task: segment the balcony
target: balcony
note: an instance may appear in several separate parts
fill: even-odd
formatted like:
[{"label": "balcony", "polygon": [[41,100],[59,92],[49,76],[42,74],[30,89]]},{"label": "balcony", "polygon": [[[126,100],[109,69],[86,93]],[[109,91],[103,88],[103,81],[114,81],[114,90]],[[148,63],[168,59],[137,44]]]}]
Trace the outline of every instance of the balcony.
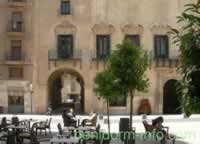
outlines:
[{"label": "balcony", "polygon": [[82,56],[81,51],[80,49],[75,49],[73,50],[73,54],[69,54],[69,55],[61,53],[62,54],[59,54],[57,49],[51,49],[50,51],[49,49],[48,56],[49,61],[60,61],[75,60],[81,60],[81,54]]},{"label": "balcony", "polygon": [[67,64],[69,66],[78,67],[80,70],[82,67],[82,60],[81,62],[82,56],[82,51],[79,49],[75,49],[73,50],[73,54],[69,54],[69,55],[62,53],[59,54],[57,49],[52,49],[48,51],[49,68],[50,70],[51,68],[52,67],[57,67],[55,66],[60,65]]},{"label": "balcony", "polygon": [[112,54],[103,53],[99,55],[98,56],[96,50],[92,50],[91,52],[90,50],[90,59],[93,61],[107,61],[107,60],[110,56]]},{"label": "balcony", "polygon": [[8,0],[8,6],[12,8],[25,8],[27,4],[27,0]]},{"label": "balcony", "polygon": [[107,53],[103,54],[102,54],[98,56],[96,50],[92,49],[94,50],[91,50],[88,52],[89,54],[90,63],[90,67],[91,69],[102,70],[106,68],[108,59],[110,55],[111,54],[105,54]]},{"label": "balcony", "polygon": [[8,25],[7,26],[7,32],[8,36],[14,36],[17,37],[15,36],[22,37],[23,37],[25,33],[25,30],[23,21],[9,21]]},{"label": "balcony", "polygon": [[11,65],[20,65],[27,64],[31,64],[31,59],[27,57],[28,56],[23,53],[21,54],[14,54],[6,53],[4,57],[3,58],[4,64]]},{"label": "balcony", "polygon": [[170,53],[168,58],[163,58],[155,57],[153,53],[153,51],[151,51],[149,52],[149,56],[151,60],[151,66],[158,68],[174,68],[179,66],[180,65],[179,52],[178,50],[170,50]]}]

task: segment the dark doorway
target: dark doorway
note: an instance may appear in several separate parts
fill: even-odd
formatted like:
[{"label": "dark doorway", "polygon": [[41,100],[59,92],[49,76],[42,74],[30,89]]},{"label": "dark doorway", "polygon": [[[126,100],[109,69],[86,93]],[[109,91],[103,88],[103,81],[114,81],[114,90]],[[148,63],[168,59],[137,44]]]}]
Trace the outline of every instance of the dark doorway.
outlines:
[{"label": "dark doorway", "polygon": [[181,111],[180,105],[179,96],[177,92],[178,81],[176,80],[169,80],[165,83],[164,87],[164,91],[163,104],[163,114],[181,114],[182,109]]},{"label": "dark doorway", "polygon": [[[53,110],[53,113],[60,113],[62,112],[64,108],[73,108],[76,114],[79,113],[79,114],[84,113],[84,83],[82,77],[77,73],[73,71],[63,70],[59,70],[55,72],[50,76],[48,83],[49,102]],[[66,74],[75,79],[77,85],[78,84],[80,87],[81,88],[77,91],[80,93],[75,92],[74,89],[76,88],[72,87],[70,90],[72,91],[67,93],[67,97],[65,100],[65,96],[63,100],[62,91],[63,85],[63,81],[62,77],[65,73]],[[71,84],[72,83],[68,84],[71,85]],[[68,101],[69,100],[71,101]]]}]

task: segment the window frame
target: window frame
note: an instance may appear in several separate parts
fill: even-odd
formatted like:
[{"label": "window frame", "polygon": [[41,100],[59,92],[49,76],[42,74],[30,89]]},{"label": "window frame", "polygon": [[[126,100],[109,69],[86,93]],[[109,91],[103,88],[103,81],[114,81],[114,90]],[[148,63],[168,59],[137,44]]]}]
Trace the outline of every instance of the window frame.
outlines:
[{"label": "window frame", "polygon": [[[9,75],[9,79],[23,79],[24,75],[24,71],[23,67],[9,67],[8,69],[9,73],[8,71]],[[19,72],[21,74],[18,75],[14,75]],[[20,70],[18,72],[14,71],[16,70]]]},{"label": "window frame", "polygon": [[[60,34],[58,35],[57,36],[57,53],[58,59],[66,59],[73,58],[74,54],[74,38],[72,34]],[[65,38],[67,44],[68,39],[70,42],[70,46],[66,46],[65,48],[65,46],[61,46],[61,43],[60,43],[62,39],[64,40]],[[62,52],[66,52],[65,54]]]},{"label": "window frame", "polygon": [[[99,59],[104,59],[110,56],[111,52],[111,36],[110,34],[100,35],[102,34],[97,34],[96,37],[96,58]],[[103,42],[103,46],[100,46],[100,44],[102,44]],[[105,43],[106,42],[108,43]]]},{"label": "window frame", "polygon": [[22,58],[22,40],[11,40],[10,43],[10,50],[9,57],[13,60],[21,60]]},{"label": "window frame", "polygon": [[[129,39],[132,43],[134,40],[134,44],[135,44],[139,46],[141,45],[141,39],[139,34],[126,34],[125,37],[125,39]],[[138,38],[138,43],[137,41]]]},{"label": "window frame", "polygon": [[[61,0],[60,5],[60,14],[63,15],[70,15],[71,13],[71,5],[70,0]],[[69,9],[64,9],[67,8]]]},{"label": "window frame", "polygon": [[[169,57],[169,48],[170,50],[169,43],[169,39],[168,35],[154,35],[154,58],[157,59],[168,59]],[[161,47],[157,47],[157,40],[159,39],[165,39],[166,40],[165,43],[166,45],[165,48],[166,46],[165,53],[162,57],[162,48]],[[161,45],[161,42],[158,43]]]}]

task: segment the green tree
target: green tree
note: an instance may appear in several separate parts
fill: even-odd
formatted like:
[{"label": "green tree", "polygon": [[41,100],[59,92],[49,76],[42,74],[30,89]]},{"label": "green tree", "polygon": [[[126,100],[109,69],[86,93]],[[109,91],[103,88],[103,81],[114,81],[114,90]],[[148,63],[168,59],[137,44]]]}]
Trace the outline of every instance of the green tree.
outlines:
[{"label": "green tree", "polygon": [[113,74],[116,78],[120,87],[120,91],[126,96],[130,95],[130,122],[129,127],[131,131],[132,128],[133,100],[135,91],[147,91],[148,85],[149,85],[148,80],[148,79],[145,74],[149,64],[149,61],[147,53],[139,46],[133,43],[129,40],[124,39],[122,43],[117,45],[117,49],[112,53],[110,60],[110,69],[113,73]]},{"label": "green tree", "polygon": [[110,135],[110,113],[109,108],[110,102],[113,102],[120,98],[119,96],[120,94],[118,88],[119,90],[117,82],[114,76],[111,71],[107,70],[103,70],[105,71],[99,72],[96,74],[95,83],[96,87],[95,85],[94,91],[99,95],[96,95],[100,98],[104,99],[106,101],[107,107],[108,126],[108,131]]},{"label": "green tree", "polygon": [[195,3],[187,4],[185,5],[185,9],[180,16],[177,17],[177,24],[181,24],[181,28],[177,29],[173,28],[171,28],[171,32],[169,32],[173,34],[173,42],[178,46],[181,53],[180,56],[181,65],[180,65],[179,69],[182,75],[181,83],[181,87],[178,90],[181,95],[181,99],[182,107],[183,107],[186,114],[188,116],[192,113],[200,112],[200,60],[199,62],[200,54],[200,0],[199,0]]}]

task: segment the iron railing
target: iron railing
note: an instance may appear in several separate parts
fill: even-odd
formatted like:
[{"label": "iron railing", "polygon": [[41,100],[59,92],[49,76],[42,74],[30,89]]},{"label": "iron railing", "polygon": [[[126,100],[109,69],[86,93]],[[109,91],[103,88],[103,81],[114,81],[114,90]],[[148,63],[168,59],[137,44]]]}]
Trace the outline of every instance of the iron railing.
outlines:
[{"label": "iron railing", "polygon": [[81,59],[82,55],[82,51],[79,49],[73,49],[73,53],[71,54],[64,54],[64,56],[61,55],[63,54],[59,54],[57,49],[50,49],[48,52],[48,56],[49,60],[61,60],[76,59]]},{"label": "iron railing", "polygon": [[7,61],[17,62],[21,62],[30,63],[31,62],[31,58],[30,58],[24,53],[13,54],[8,52],[4,54],[2,54],[0,55],[0,59],[1,61],[5,61],[9,62]]},{"label": "iron railing", "polygon": [[7,27],[7,31],[10,32],[24,32],[25,31],[24,22],[22,21],[9,21]]},{"label": "iron railing", "polygon": [[8,0],[9,3],[15,2],[13,3],[17,2],[21,3],[22,2],[26,2],[28,0]]}]

